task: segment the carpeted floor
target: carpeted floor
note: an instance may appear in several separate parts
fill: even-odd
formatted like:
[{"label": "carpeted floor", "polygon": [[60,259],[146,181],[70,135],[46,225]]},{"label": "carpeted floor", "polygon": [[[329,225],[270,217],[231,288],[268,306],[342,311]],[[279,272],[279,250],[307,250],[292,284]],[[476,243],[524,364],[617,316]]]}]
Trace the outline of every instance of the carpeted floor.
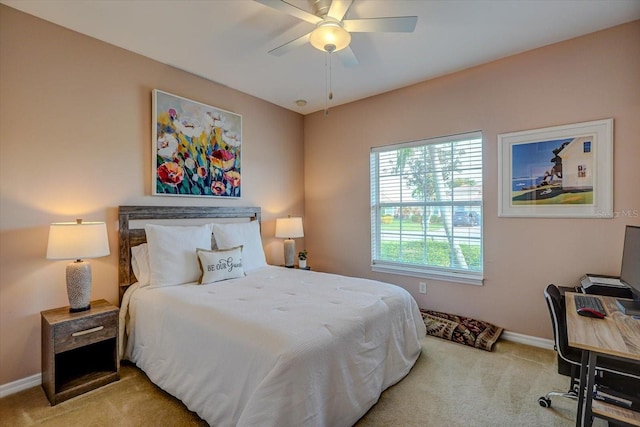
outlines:
[{"label": "carpeted floor", "polygon": [[[539,407],[537,398],[550,390],[564,391],[568,388],[569,378],[556,373],[555,352],[501,340],[496,343],[491,353],[432,337],[425,337],[422,343],[422,355],[408,376],[399,383],[385,391],[376,405],[357,423],[357,427],[383,426],[387,427],[436,426],[456,427],[541,426],[571,426],[575,424],[576,402],[556,397],[550,409]],[[40,386],[0,399],[0,426],[166,426],[207,426],[198,416],[187,410],[181,402],[154,386],[140,370],[130,364],[123,364],[121,371],[121,380],[53,407],[49,404]],[[603,420],[595,420],[594,427],[607,426]]]}]

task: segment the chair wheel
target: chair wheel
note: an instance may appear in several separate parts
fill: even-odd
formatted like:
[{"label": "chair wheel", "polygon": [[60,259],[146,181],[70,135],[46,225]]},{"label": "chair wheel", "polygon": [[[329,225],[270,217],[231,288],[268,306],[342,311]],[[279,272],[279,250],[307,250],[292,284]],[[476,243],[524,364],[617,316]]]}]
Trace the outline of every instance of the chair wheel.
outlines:
[{"label": "chair wheel", "polygon": [[538,399],[538,402],[542,407],[547,408],[551,407],[551,399],[550,399],[543,396]]}]

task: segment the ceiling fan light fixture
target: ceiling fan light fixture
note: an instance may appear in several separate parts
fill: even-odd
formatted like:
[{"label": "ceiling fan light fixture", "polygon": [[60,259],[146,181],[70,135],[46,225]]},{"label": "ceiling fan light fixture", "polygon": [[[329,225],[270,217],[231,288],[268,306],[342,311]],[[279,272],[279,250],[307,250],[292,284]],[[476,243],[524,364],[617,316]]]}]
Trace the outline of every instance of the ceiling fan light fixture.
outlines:
[{"label": "ceiling fan light fixture", "polygon": [[324,52],[333,52],[341,50],[349,46],[351,39],[350,33],[343,28],[338,22],[328,21],[324,21],[317,25],[316,29],[311,32],[309,41],[313,47]]}]

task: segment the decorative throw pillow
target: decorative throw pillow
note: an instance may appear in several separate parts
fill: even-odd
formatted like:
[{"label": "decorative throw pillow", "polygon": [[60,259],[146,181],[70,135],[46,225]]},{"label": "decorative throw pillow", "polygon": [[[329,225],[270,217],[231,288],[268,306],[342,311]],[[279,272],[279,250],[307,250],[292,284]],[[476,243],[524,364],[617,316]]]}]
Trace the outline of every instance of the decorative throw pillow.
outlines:
[{"label": "decorative throw pillow", "polygon": [[149,263],[148,246],[147,242],[142,244],[138,245],[131,248],[131,255],[132,253],[131,263],[132,269],[135,276],[140,287],[148,286],[150,283],[150,274]]},{"label": "decorative throw pillow", "polygon": [[199,284],[208,284],[223,280],[242,277],[244,276],[242,257],[242,245],[231,249],[219,250],[210,250],[198,249],[197,254],[199,262],[201,275],[199,280]]},{"label": "decorative throw pillow", "polygon": [[260,233],[260,227],[258,221],[251,221],[240,223],[216,223],[212,224],[213,232],[218,249],[230,249],[238,246],[242,246],[243,267],[245,272],[249,272],[253,270],[267,265]]},{"label": "decorative throw pillow", "polygon": [[150,287],[159,287],[177,285],[197,281],[200,276],[200,271],[196,252],[197,248],[211,248],[211,224],[200,226],[167,226],[147,224],[145,228],[148,246],[150,273]]}]

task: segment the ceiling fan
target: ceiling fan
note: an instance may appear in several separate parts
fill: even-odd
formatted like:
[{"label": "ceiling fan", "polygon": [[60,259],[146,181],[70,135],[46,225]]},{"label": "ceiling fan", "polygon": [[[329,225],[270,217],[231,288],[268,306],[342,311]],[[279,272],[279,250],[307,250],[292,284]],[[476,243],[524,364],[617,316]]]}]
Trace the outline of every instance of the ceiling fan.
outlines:
[{"label": "ceiling fan", "polygon": [[283,55],[295,48],[307,43],[324,52],[332,53],[336,52],[338,57],[345,66],[357,65],[358,61],[353,51],[349,46],[351,39],[351,33],[364,32],[413,32],[417,22],[417,16],[384,17],[360,19],[343,19],[354,0],[307,0],[314,13],[309,12],[291,4],[284,0],[254,0],[260,3],[315,25],[316,29],[300,37],[269,51],[269,53],[278,56]]}]

